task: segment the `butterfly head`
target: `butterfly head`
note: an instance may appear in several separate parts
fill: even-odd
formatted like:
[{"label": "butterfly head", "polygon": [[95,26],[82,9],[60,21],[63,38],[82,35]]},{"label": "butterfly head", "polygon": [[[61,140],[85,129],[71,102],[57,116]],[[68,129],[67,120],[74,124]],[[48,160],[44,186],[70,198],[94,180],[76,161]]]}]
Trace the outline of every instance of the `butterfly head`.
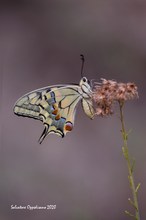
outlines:
[{"label": "butterfly head", "polygon": [[90,81],[85,77],[81,77],[83,78],[79,81],[81,82],[79,83],[82,90],[85,94],[89,94],[91,91]]}]

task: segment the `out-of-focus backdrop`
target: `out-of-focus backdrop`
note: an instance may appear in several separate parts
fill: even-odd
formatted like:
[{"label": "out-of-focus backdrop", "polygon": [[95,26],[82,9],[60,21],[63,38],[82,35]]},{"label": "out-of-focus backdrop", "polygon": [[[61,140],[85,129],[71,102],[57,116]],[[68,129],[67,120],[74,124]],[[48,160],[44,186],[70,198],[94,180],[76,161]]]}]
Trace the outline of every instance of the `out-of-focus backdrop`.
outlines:
[{"label": "out-of-focus backdrop", "polygon": [[[121,148],[122,144],[118,108],[113,116],[106,118],[97,117],[93,122],[87,118],[80,105],[77,112],[74,130],[63,139],[51,134],[40,146],[37,141],[43,129],[41,122],[28,118],[18,117],[13,114],[13,107],[16,100],[29,91],[49,85],[69,83],[78,83],[80,79],[80,73],[81,63],[79,55],[83,53],[86,59],[84,72],[86,77],[97,80],[101,78],[114,79],[120,82],[134,82],[138,85],[140,99],[127,102],[125,109],[126,128],[132,130],[129,137],[130,154],[136,159],[135,174],[135,182],[142,182],[139,194],[139,203],[142,220],[146,215],[145,205],[146,201],[146,125],[145,121],[146,105],[145,96],[146,80],[146,0],[111,0],[107,1],[97,0],[57,0],[6,0],[0,2],[0,98],[1,102],[0,109],[0,130],[1,134],[0,151],[0,219],[5,220],[21,219],[36,220],[42,219],[59,220],[83,220],[130,219],[123,214],[125,209],[131,210],[127,199],[131,196],[128,182],[126,162],[123,157]],[[49,204],[56,204],[56,210],[38,210],[34,211],[24,210],[11,210],[11,205],[32,205],[45,206]]]}]

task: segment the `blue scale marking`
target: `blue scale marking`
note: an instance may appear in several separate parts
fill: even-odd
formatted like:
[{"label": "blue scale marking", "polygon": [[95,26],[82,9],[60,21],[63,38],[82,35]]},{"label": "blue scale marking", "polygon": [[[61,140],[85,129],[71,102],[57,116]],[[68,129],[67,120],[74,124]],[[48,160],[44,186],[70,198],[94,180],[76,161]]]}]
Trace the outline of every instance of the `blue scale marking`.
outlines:
[{"label": "blue scale marking", "polygon": [[64,125],[66,121],[66,119],[61,117],[59,120],[54,120],[51,125],[57,127],[57,129],[61,130],[63,132]]},{"label": "blue scale marking", "polygon": [[[56,103],[55,96],[54,92],[50,92],[51,98],[50,99],[46,99],[46,103],[47,101],[49,105],[46,109],[46,110],[50,115],[54,110],[54,109],[52,105]],[[53,114],[52,116],[54,116]]]}]

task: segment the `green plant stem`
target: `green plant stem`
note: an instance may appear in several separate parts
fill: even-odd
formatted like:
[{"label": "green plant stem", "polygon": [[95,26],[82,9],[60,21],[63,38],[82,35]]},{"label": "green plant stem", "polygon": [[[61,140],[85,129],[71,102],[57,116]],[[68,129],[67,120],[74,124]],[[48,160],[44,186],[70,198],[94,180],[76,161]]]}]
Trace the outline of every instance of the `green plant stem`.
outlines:
[{"label": "green plant stem", "polygon": [[[128,135],[126,131],[124,121],[123,110],[124,102],[119,102],[120,110],[120,117],[122,128],[123,147],[122,148],[124,156],[127,162],[128,171],[128,175],[130,186],[132,192],[133,198],[133,202],[130,198],[129,200],[132,206],[134,207],[135,211],[135,215],[133,215],[133,216],[136,220],[140,220],[140,216],[138,204],[137,193],[139,186],[138,184],[137,188],[135,185],[133,171],[133,167],[134,163],[131,163],[130,157],[129,154],[127,139],[128,139]],[[132,214],[126,211],[126,213],[128,213],[132,216]]]}]

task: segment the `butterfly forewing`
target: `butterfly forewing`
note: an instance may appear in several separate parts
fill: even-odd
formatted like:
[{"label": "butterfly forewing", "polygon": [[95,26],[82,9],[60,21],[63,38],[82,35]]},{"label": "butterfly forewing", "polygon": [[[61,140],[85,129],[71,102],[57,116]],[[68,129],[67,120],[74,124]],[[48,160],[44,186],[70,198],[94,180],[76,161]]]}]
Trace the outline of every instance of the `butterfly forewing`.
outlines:
[{"label": "butterfly forewing", "polygon": [[59,85],[55,86],[47,87],[33,91],[25,95],[19,99],[16,103],[14,107],[14,113],[20,116],[29,117],[42,121],[45,127],[43,132],[39,140],[40,144],[49,133],[54,133],[62,137],[64,137],[67,133],[73,129],[76,110],[78,102],[82,99],[82,104],[84,111],[88,117],[93,118],[94,112],[93,106],[90,94],[91,89],[88,81],[82,78],[79,85]]},{"label": "butterfly forewing", "polygon": [[74,85],[70,88],[69,86],[63,87],[56,87],[39,90],[37,90],[31,93],[27,94],[18,100],[15,105],[14,110],[15,114],[26,117],[29,117],[43,121],[45,128],[40,138],[40,142],[42,142],[46,135],[50,133],[55,133],[63,137],[67,132],[72,130],[73,128],[74,122],[74,118],[77,104],[82,97],[81,96],[78,91],[79,87]]},{"label": "butterfly forewing", "polygon": [[14,107],[14,113],[21,116],[28,117],[33,117],[31,118],[37,119],[42,121],[42,118],[40,116],[40,109],[38,104],[40,101],[41,97],[41,93],[39,92],[34,92],[32,93],[24,96],[17,101]]},{"label": "butterfly forewing", "polygon": [[82,99],[82,106],[85,113],[89,118],[93,119],[94,115],[94,110],[92,102],[90,99]]}]

